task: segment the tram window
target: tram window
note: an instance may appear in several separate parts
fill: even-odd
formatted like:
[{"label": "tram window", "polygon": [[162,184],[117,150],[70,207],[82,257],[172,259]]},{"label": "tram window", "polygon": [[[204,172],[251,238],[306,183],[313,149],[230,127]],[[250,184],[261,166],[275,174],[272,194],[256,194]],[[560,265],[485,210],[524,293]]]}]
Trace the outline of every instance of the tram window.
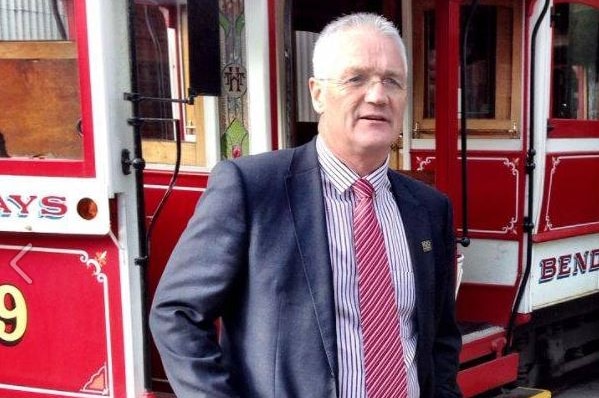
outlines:
[{"label": "tram window", "polygon": [[[495,80],[496,48],[495,43],[497,35],[497,8],[492,6],[479,6],[476,17],[472,22],[472,33],[469,37],[466,62],[467,66],[466,74],[469,80],[469,87],[466,99],[468,112],[466,117],[476,119],[491,119],[495,117]],[[435,118],[434,98],[435,92],[435,20],[433,11],[429,10],[425,12],[425,38],[426,42],[425,59],[425,80],[424,117],[429,118]],[[467,8],[461,8],[461,15],[463,21],[466,16]]]},{"label": "tram window", "polygon": [[[137,72],[138,92],[143,96],[159,98],[181,98],[187,95],[185,88],[189,86],[189,68],[187,10],[186,2],[159,1],[151,2],[136,0],[136,45],[138,65]],[[203,102],[202,97],[196,97],[194,105],[188,105],[163,101],[141,101],[140,106],[140,117],[167,120],[161,121],[147,121],[142,125],[143,149],[144,157],[148,162],[158,164],[173,164],[176,158],[175,139],[177,134],[182,142],[182,156],[181,161],[182,165],[201,166],[207,165],[205,159]]]},{"label": "tram window", "polygon": [[555,4],[555,22],[553,28],[553,54],[552,117],[563,119],[592,120],[599,120],[599,10],[586,5],[573,3]]},{"label": "tram window", "polygon": [[[480,3],[470,28],[467,55],[467,66],[468,90],[466,97],[469,122],[469,134],[475,137],[501,136],[516,137],[520,118],[521,52],[522,19],[521,2],[510,0],[487,0]],[[414,4],[414,120],[418,136],[434,133],[435,103],[435,82],[436,54],[434,1],[427,0]],[[467,6],[462,6],[461,10],[462,32],[468,10]]]},{"label": "tram window", "polygon": [[83,156],[83,130],[78,63],[76,16],[73,0],[40,0],[32,2],[20,2],[18,7],[12,2],[0,2],[0,74],[2,81],[0,89],[0,157],[22,158],[80,160]]}]

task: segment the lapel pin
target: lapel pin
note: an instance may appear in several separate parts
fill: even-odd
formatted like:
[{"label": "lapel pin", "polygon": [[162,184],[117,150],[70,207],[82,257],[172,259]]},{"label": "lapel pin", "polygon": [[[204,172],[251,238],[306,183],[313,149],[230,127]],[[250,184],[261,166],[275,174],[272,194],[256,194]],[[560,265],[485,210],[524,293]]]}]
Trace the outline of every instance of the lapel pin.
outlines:
[{"label": "lapel pin", "polygon": [[425,240],[421,242],[423,252],[430,252],[432,249],[432,241],[430,240]]}]

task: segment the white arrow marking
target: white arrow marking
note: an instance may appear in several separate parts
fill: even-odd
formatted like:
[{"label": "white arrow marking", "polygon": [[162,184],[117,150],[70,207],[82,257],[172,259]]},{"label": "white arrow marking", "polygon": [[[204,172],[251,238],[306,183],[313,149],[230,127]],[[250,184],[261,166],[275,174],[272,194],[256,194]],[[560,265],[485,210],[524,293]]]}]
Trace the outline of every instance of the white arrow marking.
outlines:
[{"label": "white arrow marking", "polygon": [[32,284],[32,279],[17,265],[18,261],[34,246],[30,243],[24,247],[23,248],[11,261],[10,264],[11,268],[21,276],[28,284]]}]

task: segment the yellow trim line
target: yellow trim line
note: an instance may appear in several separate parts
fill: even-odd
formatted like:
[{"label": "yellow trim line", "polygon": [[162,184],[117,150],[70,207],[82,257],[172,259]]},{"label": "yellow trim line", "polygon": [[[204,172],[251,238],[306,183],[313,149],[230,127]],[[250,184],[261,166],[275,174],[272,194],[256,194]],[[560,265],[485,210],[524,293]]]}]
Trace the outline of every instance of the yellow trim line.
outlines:
[{"label": "yellow trim line", "polygon": [[497,397],[498,398],[551,398],[552,396],[550,391],[546,390],[530,388],[523,387],[519,387],[512,390]]}]

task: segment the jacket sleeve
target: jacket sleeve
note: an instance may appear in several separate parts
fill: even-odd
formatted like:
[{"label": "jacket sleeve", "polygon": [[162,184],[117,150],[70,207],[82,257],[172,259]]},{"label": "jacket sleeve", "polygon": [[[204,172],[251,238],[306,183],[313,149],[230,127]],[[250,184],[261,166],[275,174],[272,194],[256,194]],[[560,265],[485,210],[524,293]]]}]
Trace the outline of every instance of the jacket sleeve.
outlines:
[{"label": "jacket sleeve", "polygon": [[231,383],[229,369],[218,343],[215,323],[221,314],[236,277],[244,266],[248,243],[243,183],[237,166],[226,161],[218,164],[212,171],[208,187],[198,203],[194,214],[176,246],[170,258],[157,288],[150,314],[150,327],[167,375],[178,398],[195,397],[234,397],[238,395]]},{"label": "jacket sleeve", "polygon": [[446,200],[446,221],[444,230],[445,250],[443,269],[439,283],[443,286],[443,294],[435,339],[433,343],[435,389],[434,398],[462,397],[457,381],[457,375],[459,363],[459,355],[461,347],[461,334],[458,328],[455,317],[455,279],[456,243],[453,228],[452,208],[448,200]]}]

